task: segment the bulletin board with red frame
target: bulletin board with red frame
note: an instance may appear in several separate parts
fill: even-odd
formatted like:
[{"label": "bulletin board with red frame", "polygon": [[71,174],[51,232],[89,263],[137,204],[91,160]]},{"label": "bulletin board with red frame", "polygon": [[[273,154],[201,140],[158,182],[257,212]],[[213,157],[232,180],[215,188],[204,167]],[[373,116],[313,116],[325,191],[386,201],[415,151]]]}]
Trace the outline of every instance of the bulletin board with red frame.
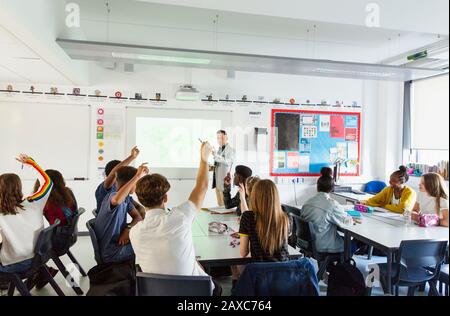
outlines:
[{"label": "bulletin board with red frame", "polygon": [[273,109],[271,117],[271,138],[270,171],[271,176],[298,177],[319,176],[321,168],[325,166],[332,167],[337,159],[343,161],[340,172],[340,176],[360,176],[360,154],[361,116],[359,112],[339,112],[307,110]]}]

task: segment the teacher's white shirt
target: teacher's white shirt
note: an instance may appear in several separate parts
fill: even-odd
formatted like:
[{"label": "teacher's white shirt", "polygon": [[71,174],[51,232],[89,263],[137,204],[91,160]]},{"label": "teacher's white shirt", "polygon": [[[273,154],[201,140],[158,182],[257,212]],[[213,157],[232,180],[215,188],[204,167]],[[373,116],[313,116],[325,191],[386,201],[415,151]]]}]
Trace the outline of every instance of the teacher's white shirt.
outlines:
[{"label": "teacher's white shirt", "polygon": [[136,263],[139,264],[143,272],[148,273],[175,275],[198,276],[205,276],[207,275],[199,265],[196,259],[192,235],[192,226],[197,210],[195,206],[191,201],[188,201],[170,210],[158,209],[147,210],[144,220],[137,223],[130,231],[130,240],[136,256]]}]

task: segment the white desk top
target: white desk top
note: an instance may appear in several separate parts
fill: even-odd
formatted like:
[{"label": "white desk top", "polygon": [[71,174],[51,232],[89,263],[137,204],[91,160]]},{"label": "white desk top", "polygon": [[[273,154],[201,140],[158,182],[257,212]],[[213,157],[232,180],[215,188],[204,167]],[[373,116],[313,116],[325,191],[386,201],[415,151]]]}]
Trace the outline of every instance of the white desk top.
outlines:
[{"label": "white desk top", "polygon": [[[208,211],[203,211],[203,210],[198,213],[193,225],[193,236],[194,246],[197,258],[201,261],[237,260],[242,259],[240,255],[239,245],[232,247],[230,244],[233,239],[230,235],[233,231],[221,235],[207,231],[209,222],[218,222],[225,223],[234,230],[238,232],[239,224],[238,219],[239,217],[234,214],[212,214]],[[294,255],[300,255],[300,252],[289,246],[289,254]]]},{"label": "white desk top", "polygon": [[423,240],[427,239],[444,240],[449,240],[449,231],[448,227],[432,227],[424,228],[414,224],[407,225],[404,221],[401,220],[401,215],[388,217],[385,217],[380,214],[375,213],[373,214],[363,214],[362,223],[354,225],[345,229],[351,232],[365,238],[375,242],[387,248],[398,248],[402,240]]},{"label": "white desk top", "polygon": [[365,195],[359,194],[357,194],[349,192],[333,192],[332,194],[343,197],[344,198],[352,200],[359,202],[360,201],[364,201],[369,199],[374,196],[374,195],[367,193],[363,194]]}]

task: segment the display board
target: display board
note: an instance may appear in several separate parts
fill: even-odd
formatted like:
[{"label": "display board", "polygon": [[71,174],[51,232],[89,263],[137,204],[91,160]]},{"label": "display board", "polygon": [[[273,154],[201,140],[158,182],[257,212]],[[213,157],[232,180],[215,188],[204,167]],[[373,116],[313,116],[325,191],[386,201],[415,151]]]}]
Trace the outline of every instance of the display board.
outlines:
[{"label": "display board", "polygon": [[31,156],[44,168],[59,170],[67,180],[76,179],[87,179],[89,175],[91,118],[89,105],[60,104],[23,102],[8,102],[0,101],[0,132],[1,156],[0,174],[11,172],[19,175],[26,180],[36,179],[36,173],[30,168],[21,169],[21,165],[14,158],[21,153],[25,153]]},{"label": "display board", "polygon": [[359,176],[360,170],[360,112],[335,112],[317,111],[272,109],[272,116],[270,172],[271,176],[319,176],[321,167],[328,166],[332,167],[337,160],[342,161],[340,176]]}]

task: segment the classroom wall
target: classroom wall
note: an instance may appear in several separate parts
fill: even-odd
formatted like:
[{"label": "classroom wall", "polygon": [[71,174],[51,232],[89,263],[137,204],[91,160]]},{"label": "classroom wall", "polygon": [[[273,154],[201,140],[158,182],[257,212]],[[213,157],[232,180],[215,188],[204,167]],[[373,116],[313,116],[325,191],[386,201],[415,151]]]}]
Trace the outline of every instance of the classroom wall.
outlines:
[{"label": "classroom wall", "polygon": [[[337,100],[342,100],[348,103],[355,101],[362,105],[361,166],[361,177],[342,178],[342,182],[361,188],[362,183],[375,179],[385,180],[401,161],[402,101],[403,92],[401,83],[368,81],[347,79],[296,76],[269,74],[246,73],[238,72],[234,79],[229,79],[224,71],[189,69],[155,66],[136,66],[134,73],[108,70],[94,64],[90,68],[90,89],[97,89],[114,91],[119,90],[131,94],[142,91],[159,92],[169,99],[173,99],[178,86],[184,83],[193,83],[204,96],[209,93],[216,95],[223,95],[227,94],[239,96],[247,94],[251,100],[264,95],[267,101],[277,97],[289,99],[292,95],[300,102],[310,98],[314,103],[326,99],[333,103]],[[248,108],[236,107],[233,113],[233,123],[239,132],[230,138],[233,145],[245,138],[249,140],[246,146],[248,152],[239,152],[236,163],[248,164],[260,177],[268,177],[268,160],[269,146],[257,153],[254,142],[254,127],[270,126],[270,109],[262,109],[262,118],[253,124],[248,122]],[[95,151],[93,147],[93,152],[90,181],[67,182],[77,197],[79,204],[88,211],[80,220],[80,230],[85,230],[85,222],[92,217],[90,212],[95,206],[94,190],[100,181],[97,177]],[[276,178],[283,203],[295,205],[296,201],[300,205],[315,192],[315,178],[302,178],[295,186],[295,190],[290,178]],[[170,180],[172,189],[169,195],[169,208],[186,200],[194,184],[193,180],[174,180]],[[215,205],[215,193],[211,189],[206,196],[205,206]],[[34,182],[28,180],[24,185],[25,191],[30,190]],[[123,143],[123,156],[117,158],[122,159],[129,152]],[[188,108],[190,103],[185,103]]]}]

